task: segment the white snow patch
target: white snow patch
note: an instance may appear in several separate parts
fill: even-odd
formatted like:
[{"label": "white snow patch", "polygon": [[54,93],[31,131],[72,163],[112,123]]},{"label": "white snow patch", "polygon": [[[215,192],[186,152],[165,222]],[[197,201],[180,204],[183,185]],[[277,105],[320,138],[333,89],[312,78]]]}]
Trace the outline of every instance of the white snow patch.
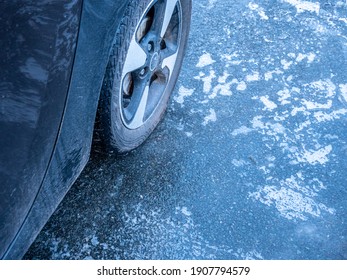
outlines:
[{"label": "white snow patch", "polygon": [[256,11],[262,20],[268,20],[269,18],[266,14],[263,8],[258,5],[258,4],[251,2],[248,5],[249,9],[253,11]]},{"label": "white snow patch", "polygon": [[308,220],[307,214],[318,218],[323,210],[331,214],[334,214],[335,210],[331,208],[326,207],[324,204],[315,202],[311,197],[303,195],[302,193],[294,190],[287,186],[279,187],[267,185],[258,191],[253,193],[248,194],[250,197],[255,199],[266,205],[270,206],[274,205],[281,215],[285,218],[290,220],[295,219]]},{"label": "white snow patch", "polygon": [[277,92],[278,97],[279,95],[278,101],[282,104],[280,105],[290,104],[291,102],[287,100],[291,97],[291,94],[288,88],[284,88],[284,89]]},{"label": "white snow patch", "polygon": [[216,61],[214,60],[213,60],[210,53],[206,53],[202,55],[201,55],[199,59],[199,61],[196,66],[196,67],[201,68],[212,64]]},{"label": "white snow patch", "polygon": [[319,23],[318,21],[312,20],[311,25],[312,28],[315,29],[315,32],[325,34],[325,35],[330,34],[330,30],[325,26]]},{"label": "white snow patch", "polygon": [[319,179],[305,180],[302,172],[301,171],[283,180],[278,180],[271,177],[268,179],[273,182],[271,185],[267,185],[261,188],[256,192],[248,194],[250,197],[259,201],[269,206],[274,205],[283,217],[290,219],[297,218],[303,220],[308,220],[308,214],[312,216],[319,217],[322,211],[325,211],[331,214],[335,214],[335,209],[328,207],[321,203],[317,203],[313,198],[317,197],[319,191],[326,189],[326,187]]},{"label": "white snow patch", "polygon": [[277,108],[277,106],[273,101],[269,100],[269,97],[267,96],[262,96],[261,95],[260,100],[265,106],[265,109],[271,111],[276,108]]},{"label": "white snow patch", "polygon": [[232,135],[232,136],[236,136],[242,134],[246,135],[247,134],[253,131],[253,129],[251,129],[245,126],[241,126],[240,128],[233,130]]},{"label": "white snow patch", "polygon": [[215,77],[215,72],[216,71],[212,70],[210,71],[210,75],[202,78],[203,84],[204,82],[203,89],[204,93],[206,93],[210,92],[210,91],[212,87],[212,81],[216,76]]},{"label": "white snow patch", "polygon": [[261,129],[265,129],[266,127],[264,123],[264,122],[261,121],[262,117],[263,116],[255,116],[252,121],[251,123],[252,123],[253,128],[258,129],[256,128]]},{"label": "white snow patch", "polygon": [[347,101],[347,84],[340,84],[339,86],[342,98],[343,98],[346,103]]},{"label": "white snow patch", "polygon": [[309,64],[313,62],[314,61],[316,56],[315,54],[311,52],[312,53],[306,54],[299,53],[297,57],[296,58],[296,62],[301,62],[305,59],[307,59],[307,63],[309,63]]},{"label": "white snow patch", "polygon": [[227,78],[231,75],[229,74],[225,71],[223,75],[218,78],[218,82],[219,84],[214,87],[212,92],[209,97],[211,99],[215,98],[218,94],[225,96],[231,96],[232,94],[231,90],[230,89],[232,82],[226,83]]},{"label": "white snow patch", "polygon": [[[296,154],[298,164],[299,163],[308,163],[312,165],[320,164],[323,165],[329,161],[328,156],[331,152],[332,151],[332,147],[333,146],[329,145],[327,146],[322,148],[318,150],[311,150],[307,151],[305,148],[303,154]],[[295,163],[297,162],[292,162]]]},{"label": "white snow patch", "polygon": [[267,72],[264,74],[264,76],[265,80],[268,81],[273,78],[273,72],[271,71]]},{"label": "white snow patch", "polygon": [[308,110],[323,109],[330,109],[332,106],[332,100],[327,100],[329,101],[325,104],[323,104],[315,102],[304,100],[302,101],[303,105],[305,105]]},{"label": "white snow patch", "polygon": [[286,59],[282,59],[281,62],[282,65],[284,70],[290,69],[288,68],[294,63],[291,61],[287,61]]},{"label": "white snow patch", "polygon": [[188,211],[187,207],[182,207],[181,211],[183,215],[184,214],[186,216],[190,216],[193,214],[189,211]]},{"label": "white snow patch", "polygon": [[306,112],[306,108],[304,107],[294,107],[292,111],[291,112],[291,116],[296,116],[298,112]]},{"label": "white snow patch", "polygon": [[307,59],[308,63],[312,63],[315,59],[316,55],[314,53],[310,53],[307,55]]},{"label": "white snow patch", "polygon": [[297,0],[283,0],[283,1],[292,5],[297,9],[297,13],[310,12],[314,12],[318,15],[320,11],[320,6],[319,2],[313,2]]},{"label": "white snow patch", "polygon": [[259,79],[259,73],[257,72],[253,72],[255,73],[246,76],[246,81],[248,82],[259,81],[260,77]]},{"label": "white snow patch", "polygon": [[299,53],[296,59],[297,62],[299,62],[303,61],[306,57],[307,56],[301,53]]},{"label": "white snow patch", "polygon": [[239,82],[236,88],[238,91],[242,91],[246,90],[247,86],[245,82],[244,81],[240,81],[242,82]]},{"label": "white snow patch", "polygon": [[174,99],[177,103],[182,104],[184,103],[184,98],[190,96],[194,93],[195,89],[189,89],[183,86],[180,86],[178,92],[179,95],[174,97]]},{"label": "white snow patch", "polygon": [[205,126],[210,122],[216,122],[217,119],[215,110],[214,109],[210,109],[209,112],[210,114],[204,118],[204,120],[203,125]]},{"label": "white snow patch", "polygon": [[273,79],[273,74],[279,74],[277,75],[283,74],[283,71],[282,71],[278,69],[275,70],[266,72],[264,75],[265,80],[268,81],[272,79]]},{"label": "white snow patch", "polygon": [[347,84],[340,84],[339,86],[340,90],[343,94],[347,94]]},{"label": "white snow patch", "polygon": [[230,91],[231,83],[227,83],[225,84],[219,84],[214,87],[212,93],[209,97],[211,99],[216,97],[219,92],[220,95],[227,96],[231,96],[232,94],[231,89]]},{"label": "white snow patch", "polygon": [[267,123],[267,124],[271,130],[271,131],[267,133],[270,135],[271,135],[275,134],[277,137],[277,134],[285,134],[285,132],[286,130],[284,126],[279,123],[273,123],[275,124]]},{"label": "white snow patch", "polygon": [[199,76],[193,77],[197,80],[202,80],[203,82],[203,92],[205,93],[209,93],[211,91],[212,87],[212,80],[216,77],[215,72],[214,70],[210,70],[209,76],[207,76],[202,72],[199,73]]},{"label": "white snow patch", "polygon": [[231,54],[223,54],[220,56],[223,60],[227,61],[227,62],[232,60],[234,58],[238,58],[239,56],[238,52],[236,51]]},{"label": "white snow patch", "polygon": [[227,72],[225,70],[222,77],[221,75],[218,79],[218,82],[221,83],[226,83],[227,78],[231,75]]},{"label": "white snow patch", "polygon": [[323,92],[325,97],[332,97],[335,95],[336,91],[336,87],[334,83],[329,79],[325,79],[327,80],[321,80],[315,81],[309,84],[305,84],[304,86],[308,86],[315,89],[319,90]]},{"label": "white snow patch", "polygon": [[314,113],[314,117],[316,118],[318,122],[321,122],[332,121],[336,119],[340,119],[340,116],[346,115],[347,113],[347,109],[338,109],[340,110],[336,110],[330,113],[327,113],[320,111]]},{"label": "white snow patch", "polygon": [[269,122],[265,123],[261,120],[262,118],[262,116],[255,116],[251,122],[252,123],[252,127],[255,129],[261,130],[262,135],[263,134],[266,134],[270,136],[274,136],[277,138],[278,138],[278,134],[285,134],[286,128],[282,125],[279,123],[271,123]]},{"label": "white snow patch", "polygon": [[310,120],[306,120],[306,121],[300,123],[298,127],[293,131],[296,133],[297,133],[301,131],[305,128],[309,127],[312,123]]}]

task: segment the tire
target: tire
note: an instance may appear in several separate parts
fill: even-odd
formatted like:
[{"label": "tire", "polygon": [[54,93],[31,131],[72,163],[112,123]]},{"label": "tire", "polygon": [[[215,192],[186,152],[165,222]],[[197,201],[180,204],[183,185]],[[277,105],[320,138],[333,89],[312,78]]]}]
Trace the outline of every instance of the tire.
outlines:
[{"label": "tire", "polygon": [[115,37],[101,92],[98,111],[100,124],[99,135],[106,148],[121,153],[127,152],[141,145],[155,128],[163,117],[171,93],[175,86],[183,59],[189,32],[191,12],[191,0],[132,0],[129,4]]}]

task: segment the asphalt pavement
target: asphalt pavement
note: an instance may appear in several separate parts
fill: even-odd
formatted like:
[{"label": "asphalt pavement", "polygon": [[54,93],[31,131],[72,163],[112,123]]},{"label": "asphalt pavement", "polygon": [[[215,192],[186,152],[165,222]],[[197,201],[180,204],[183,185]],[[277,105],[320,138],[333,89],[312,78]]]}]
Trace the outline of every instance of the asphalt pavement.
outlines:
[{"label": "asphalt pavement", "polygon": [[347,1],[302,1],[298,0],[256,1],[203,0],[194,2],[190,41],[181,74],[164,120],[143,146],[124,156],[107,155],[93,151],[90,162],[28,252],[25,259],[347,259],[347,11]]}]

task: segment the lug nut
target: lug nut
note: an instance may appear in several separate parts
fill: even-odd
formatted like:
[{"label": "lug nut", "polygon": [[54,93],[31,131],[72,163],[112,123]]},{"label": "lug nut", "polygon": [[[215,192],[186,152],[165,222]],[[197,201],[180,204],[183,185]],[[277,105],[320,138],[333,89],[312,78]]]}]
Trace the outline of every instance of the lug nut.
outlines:
[{"label": "lug nut", "polygon": [[142,78],[146,73],[146,69],[144,68],[139,72],[141,73],[139,73]]},{"label": "lug nut", "polygon": [[149,42],[147,48],[147,49],[150,53],[153,49],[153,42]]}]

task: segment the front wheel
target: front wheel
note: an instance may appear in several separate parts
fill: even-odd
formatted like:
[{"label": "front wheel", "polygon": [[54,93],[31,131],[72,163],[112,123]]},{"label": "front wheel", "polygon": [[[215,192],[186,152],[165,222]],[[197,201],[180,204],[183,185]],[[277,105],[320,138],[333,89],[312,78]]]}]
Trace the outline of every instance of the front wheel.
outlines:
[{"label": "front wheel", "polygon": [[167,106],[168,100],[177,80],[182,62],[188,37],[191,13],[191,0],[135,0],[130,2],[117,32],[105,76],[99,103],[99,116],[101,127],[101,137],[107,148],[111,148],[121,153],[131,150],[142,144],[154,129],[162,118]]}]

